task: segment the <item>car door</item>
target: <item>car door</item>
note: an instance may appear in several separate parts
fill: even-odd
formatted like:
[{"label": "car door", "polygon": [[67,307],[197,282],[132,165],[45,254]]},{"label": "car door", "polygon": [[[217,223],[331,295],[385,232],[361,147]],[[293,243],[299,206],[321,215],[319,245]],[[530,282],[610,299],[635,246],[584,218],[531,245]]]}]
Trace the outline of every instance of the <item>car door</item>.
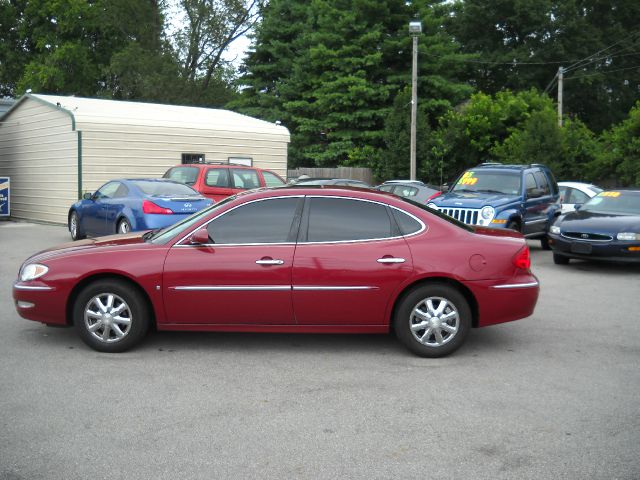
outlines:
[{"label": "car door", "polygon": [[211,244],[192,246],[185,240],[170,249],[165,261],[163,280],[163,288],[166,314],[169,323],[175,324],[258,325],[285,325],[294,323],[291,293],[291,273],[295,248],[295,243],[303,202],[303,196],[292,196],[257,200],[226,211],[208,223],[207,228]]},{"label": "car door", "polygon": [[83,229],[88,235],[95,236],[104,235],[108,233],[116,233],[114,232],[107,232],[107,227],[106,223],[108,203],[109,199],[113,197],[120,186],[120,182],[114,181],[107,183],[97,190],[83,209],[81,221],[83,225]]},{"label": "car door", "polygon": [[129,190],[127,186],[120,182],[118,182],[118,187],[111,197],[109,198],[102,199],[102,203],[105,210],[105,220],[104,231],[108,234],[117,233],[117,227],[116,223],[122,211],[125,207],[125,203],[126,199],[129,194]]},{"label": "car door", "polygon": [[234,194],[236,191],[233,187],[230,175],[230,171],[228,167],[210,167],[205,170],[201,191],[201,193],[217,202]]},{"label": "car door", "polygon": [[376,202],[337,197],[311,196],[307,198],[293,268],[293,304],[297,323],[303,325],[384,325],[387,321],[385,312],[397,288],[413,271],[411,254],[405,240],[400,234],[387,206]]},{"label": "car door", "polygon": [[525,173],[525,211],[522,232],[526,235],[544,232],[548,218],[548,213],[549,207],[552,201],[549,185],[543,173],[539,171],[530,171]]}]

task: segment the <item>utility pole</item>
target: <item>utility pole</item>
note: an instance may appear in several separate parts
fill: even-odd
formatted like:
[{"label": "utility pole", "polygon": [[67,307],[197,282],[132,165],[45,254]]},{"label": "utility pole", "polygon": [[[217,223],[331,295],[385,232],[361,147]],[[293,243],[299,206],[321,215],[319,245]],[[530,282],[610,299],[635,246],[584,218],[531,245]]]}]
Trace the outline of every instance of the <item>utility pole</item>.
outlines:
[{"label": "utility pole", "polygon": [[558,104],[558,126],[561,127],[563,126],[563,78],[564,70],[561,65],[558,70],[558,90],[557,94]]},{"label": "utility pole", "polygon": [[422,31],[421,22],[417,21],[411,21],[409,24],[409,31],[412,36],[413,44],[412,73],[412,89],[411,112],[411,124],[410,155],[410,180],[416,180],[416,150],[417,99],[417,72],[418,42],[418,38]]}]

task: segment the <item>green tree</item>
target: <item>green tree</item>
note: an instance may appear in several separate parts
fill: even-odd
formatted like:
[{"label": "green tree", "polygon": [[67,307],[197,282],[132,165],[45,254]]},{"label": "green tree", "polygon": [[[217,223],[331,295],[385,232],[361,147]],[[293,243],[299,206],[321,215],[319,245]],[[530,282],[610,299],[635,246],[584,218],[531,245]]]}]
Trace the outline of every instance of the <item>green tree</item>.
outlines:
[{"label": "green tree", "polygon": [[637,98],[640,85],[639,53],[640,33],[637,28],[637,20],[640,16],[640,3],[635,0],[613,0],[605,2],[597,0],[459,0],[451,4],[451,14],[447,22],[447,28],[461,44],[465,52],[476,55],[473,72],[469,79],[479,90],[492,94],[506,88],[517,91],[534,87],[541,91],[550,85],[560,66],[571,69],[565,74],[564,95],[564,111],[580,118],[594,130],[599,131],[623,119]]},{"label": "green tree", "polygon": [[602,144],[597,157],[589,166],[591,177],[615,182],[616,185],[625,186],[640,186],[640,100],[631,110],[627,119],[602,134],[600,140]]}]

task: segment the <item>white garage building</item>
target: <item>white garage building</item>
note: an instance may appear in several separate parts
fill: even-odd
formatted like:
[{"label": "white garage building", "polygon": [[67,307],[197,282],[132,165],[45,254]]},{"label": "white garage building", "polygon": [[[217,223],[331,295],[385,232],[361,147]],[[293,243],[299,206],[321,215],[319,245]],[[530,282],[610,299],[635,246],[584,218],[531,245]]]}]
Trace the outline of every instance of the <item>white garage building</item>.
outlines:
[{"label": "white garage building", "polygon": [[27,94],[18,100],[0,119],[0,177],[11,176],[11,216],[15,218],[66,224],[68,208],[85,192],[93,191],[107,181],[115,178],[160,177],[168,168],[177,164],[195,161],[241,163],[271,170],[286,178],[287,149],[290,138],[288,130],[284,127],[225,110],[58,96]]}]

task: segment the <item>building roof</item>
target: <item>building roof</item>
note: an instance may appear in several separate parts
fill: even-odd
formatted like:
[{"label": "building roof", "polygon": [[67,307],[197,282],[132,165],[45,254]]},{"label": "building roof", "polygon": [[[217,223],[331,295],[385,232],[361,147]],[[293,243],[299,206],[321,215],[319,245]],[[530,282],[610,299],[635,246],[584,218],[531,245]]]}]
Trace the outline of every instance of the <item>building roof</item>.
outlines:
[{"label": "building roof", "polygon": [[109,100],[64,96],[33,94],[27,94],[19,100],[15,106],[20,103],[26,98],[33,98],[69,112],[73,115],[77,129],[81,130],[91,124],[143,125],[148,126],[186,128],[191,129],[258,133],[283,137],[283,141],[289,141],[289,131],[285,127],[227,110],[137,102]]}]

